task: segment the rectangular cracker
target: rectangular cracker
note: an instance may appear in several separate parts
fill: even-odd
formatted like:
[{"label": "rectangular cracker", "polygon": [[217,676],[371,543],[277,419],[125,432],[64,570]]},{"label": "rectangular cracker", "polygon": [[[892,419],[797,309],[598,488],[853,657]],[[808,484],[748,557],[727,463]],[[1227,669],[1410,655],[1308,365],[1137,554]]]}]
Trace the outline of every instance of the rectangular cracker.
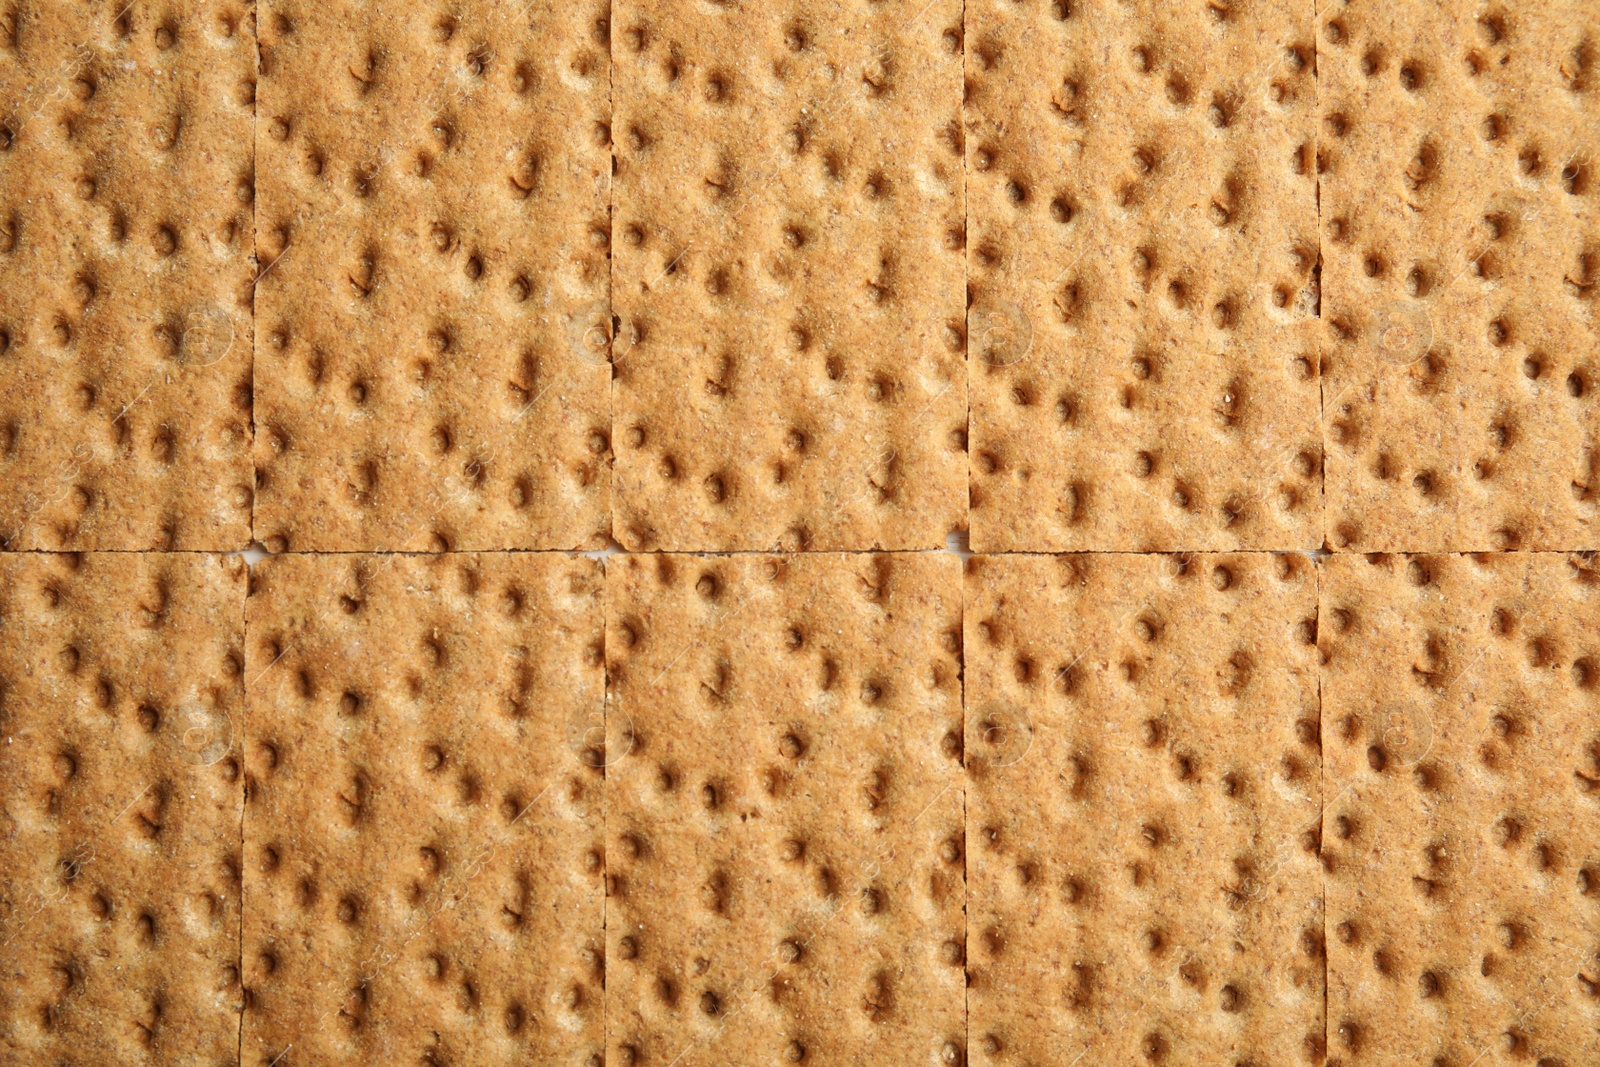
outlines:
[{"label": "rectangular cracker", "polygon": [[682,0],[617,0],[613,15],[616,145],[614,299],[620,330],[614,346],[615,536],[628,550],[803,550],[943,547],[950,532],[965,526],[964,214],[960,122],[960,0],[910,5],[844,5],[835,0],[804,0],[780,6]]},{"label": "rectangular cracker", "polygon": [[607,1062],[642,1065],[740,1063],[958,1063],[965,1029],[958,561],[949,555],[614,556],[608,572],[607,841]]},{"label": "rectangular cracker", "polygon": [[1330,5],[1321,18],[1319,50],[1325,325],[1323,348],[1329,542],[1338,549],[1399,551],[1591,549],[1600,544],[1600,336],[1595,317],[1600,284],[1600,85],[1593,41],[1600,28],[1592,5],[1569,1],[1505,6],[1453,1],[1430,5]]},{"label": "rectangular cracker", "polygon": [[235,1061],[242,991],[239,975],[241,764],[234,740],[243,700],[245,567],[240,558],[193,554],[90,553],[81,555],[0,554],[0,1061],[9,1064],[106,1063],[225,1063]]},{"label": "rectangular cracker", "polygon": [[163,5],[27,3],[0,11],[0,548],[8,550],[232,550],[250,543],[253,149],[256,49],[253,8],[244,0],[177,0]]},{"label": "rectangular cracker", "polygon": [[258,249],[262,264],[256,361],[256,536],[274,550],[449,550],[604,547],[609,533],[608,210],[610,101],[605,2],[466,2],[447,8],[273,0],[263,6]]},{"label": "rectangular cracker", "polygon": [[1515,553],[1478,556],[1334,556],[1325,563],[1321,619],[1323,723],[1327,793],[1323,839],[1328,931],[1329,1065],[1518,1063],[1575,1065],[1600,1062],[1600,655],[1600,573],[1591,557]]},{"label": "rectangular cracker", "polygon": [[1314,127],[1316,93],[1310,4],[1280,0],[1252,4],[1050,3],[974,0],[966,5],[966,146],[970,187],[969,282],[972,548],[976,551],[1235,549],[1309,549],[1321,545],[1321,470],[1315,328],[1318,305]]},{"label": "rectangular cracker", "polygon": [[602,1037],[601,727],[603,706],[601,568],[596,561],[556,554],[357,555],[272,557],[257,566],[249,605],[246,852],[243,967],[248,991],[242,1064],[352,1062],[481,1064],[513,1062],[599,1063]]},{"label": "rectangular cracker", "polygon": [[974,557],[968,565],[965,614],[970,1063],[976,1063],[1317,1064],[1322,1058],[1324,975],[1322,896],[1317,859],[1320,771],[1314,641],[1317,579],[1312,563],[1300,555],[1238,554],[1171,557],[1120,555]]}]

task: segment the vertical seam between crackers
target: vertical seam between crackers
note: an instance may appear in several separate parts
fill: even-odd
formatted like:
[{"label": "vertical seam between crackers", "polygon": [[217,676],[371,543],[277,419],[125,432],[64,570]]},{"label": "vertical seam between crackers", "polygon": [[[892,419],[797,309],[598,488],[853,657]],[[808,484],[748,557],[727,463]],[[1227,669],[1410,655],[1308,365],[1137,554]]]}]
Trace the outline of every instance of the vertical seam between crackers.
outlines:
[{"label": "vertical seam between crackers", "polygon": [[[963,216],[962,251],[963,283],[961,297],[963,304],[962,351],[965,392],[965,491],[961,504],[966,549],[971,549],[971,489],[973,482],[971,464],[973,379],[970,360],[970,270],[972,209],[967,185],[968,167],[965,88],[967,73],[967,2],[963,0],[961,9],[960,60],[962,91],[958,106],[961,188]],[[962,1004],[964,1062],[972,1063],[970,988],[967,954],[970,937],[970,853],[967,846],[971,832],[965,786],[967,782],[965,744],[967,717],[965,621],[967,604],[967,560],[962,560],[959,577],[958,662],[958,701],[961,737],[962,911],[962,932],[961,945],[963,976]]]},{"label": "vertical seam between crackers", "polygon": [[[1322,291],[1323,245],[1325,237],[1322,219],[1321,200],[1320,134],[1322,53],[1318,28],[1318,0],[1308,0],[1310,8],[1310,26],[1313,54],[1313,84],[1315,89],[1311,140],[1314,216],[1317,239],[1316,273],[1318,282],[1316,336],[1318,403],[1318,435],[1321,446],[1318,511],[1321,519],[1322,550],[1330,550],[1327,498],[1327,458],[1329,446],[1326,430],[1326,387],[1322,355],[1325,342],[1325,300]],[[1323,1051],[1329,1049],[1328,986],[1331,976],[1328,951],[1327,871],[1319,856],[1317,865],[1323,924],[1322,983]],[[1319,853],[1321,849],[1327,789],[1327,760],[1324,752],[1319,760],[1319,772],[1317,837]],[[1312,562],[1316,583],[1315,618],[1320,628],[1323,585],[1323,560],[1313,554]],[[1322,667],[1319,661],[1315,680],[1319,746],[1324,735],[1324,705],[1322,682]]]},{"label": "vertical seam between crackers", "polygon": [[[251,546],[256,543],[256,511],[258,503],[254,459],[255,429],[254,406],[255,394],[255,341],[259,327],[256,304],[260,265],[257,253],[260,206],[260,197],[256,190],[258,167],[257,139],[259,132],[260,87],[261,79],[260,23],[267,5],[263,2],[252,11],[249,19],[252,30],[252,74],[256,88],[250,116],[251,210],[250,253],[252,272],[250,295],[250,357],[249,362],[250,406],[247,415],[247,450],[249,473],[250,501],[247,536]],[[236,1063],[243,1065],[243,1046],[246,1015],[249,1009],[245,971],[243,966],[246,907],[244,889],[244,867],[248,841],[246,831],[250,786],[244,763],[246,736],[250,720],[248,675],[245,671],[241,687],[239,744],[241,789],[239,840],[240,869],[238,931],[238,971],[241,993],[238,1017]],[[245,564],[239,619],[242,663],[249,647],[248,600],[253,579],[253,569],[248,559],[242,557]]]},{"label": "vertical seam between crackers", "polygon": [[[1319,502],[1324,552],[1330,549],[1327,497],[1327,459],[1329,444],[1326,431],[1326,390],[1322,355],[1325,338],[1324,319],[1326,304],[1322,290],[1323,244],[1325,238],[1321,207],[1320,131],[1322,54],[1318,30],[1318,0],[1309,0],[1313,58],[1314,110],[1312,128],[1312,168],[1317,246],[1316,270],[1318,278],[1316,337],[1318,401],[1318,435],[1321,444]],[[1323,939],[1322,969],[1323,1031],[1323,1054],[1326,1058],[1330,1035],[1328,986],[1331,976],[1328,951],[1327,871],[1319,854],[1317,868],[1322,904]],[[1319,748],[1319,790],[1318,849],[1321,850],[1328,777],[1326,754]],[[1323,559],[1312,556],[1316,585],[1315,617],[1320,628],[1323,584]],[[1323,735],[1324,702],[1322,684],[1322,665],[1317,665],[1316,688],[1319,746]]]},{"label": "vertical seam between crackers", "polygon": [[[601,548],[609,549],[619,544],[616,528],[616,447],[617,437],[615,347],[618,319],[615,313],[614,297],[616,285],[615,224],[615,182],[618,166],[615,129],[617,115],[615,84],[615,50],[616,14],[614,0],[608,0],[606,10],[606,73],[608,152],[610,162],[606,177],[607,240],[606,316],[606,334],[609,338],[606,356],[606,389],[609,463],[606,481],[605,526],[609,543]],[[607,1016],[605,1005],[609,1001],[602,995],[602,1057]],[[602,604],[602,665],[605,657],[604,603]],[[605,942],[605,905],[602,901],[602,955]],[[608,876],[608,869],[603,858],[601,872],[602,888]],[[606,725],[604,705],[602,711],[602,731]],[[602,808],[602,833],[605,829],[604,806]],[[602,836],[602,857],[606,853]],[[605,578],[602,560],[603,584]]]},{"label": "vertical seam between crackers", "polygon": [[[1314,207],[1317,241],[1317,257],[1314,269],[1317,275],[1317,301],[1316,336],[1318,403],[1318,434],[1321,445],[1320,476],[1318,483],[1318,507],[1324,550],[1329,546],[1327,494],[1327,458],[1329,446],[1326,431],[1326,396],[1322,354],[1325,341],[1325,302],[1322,291],[1322,278],[1324,233],[1321,208],[1320,117],[1322,100],[1320,39],[1317,30],[1318,15],[1317,0],[1310,0],[1310,24],[1313,52],[1313,82],[1315,90],[1311,148]],[[1320,714],[1320,691],[1319,687],[1319,718]]]},{"label": "vertical seam between crackers", "polygon": [[[1329,1037],[1328,1010],[1329,1006],[1328,987],[1331,976],[1328,948],[1329,917],[1327,902],[1327,870],[1321,858],[1323,828],[1325,823],[1328,780],[1327,758],[1323,746],[1324,731],[1323,667],[1320,649],[1320,619],[1323,593],[1324,561],[1313,556],[1312,564],[1316,585],[1313,617],[1315,621],[1318,644],[1314,651],[1314,657],[1317,662],[1315,679],[1318,732],[1319,774],[1317,836],[1317,871],[1322,909],[1323,939],[1322,963],[1323,979],[1322,986],[1323,1052],[1325,1061]],[[1320,211],[1319,207],[1319,262],[1320,258]]]},{"label": "vertical seam between crackers", "polygon": [[[608,237],[607,246],[606,331],[610,338],[606,364],[606,394],[611,458],[607,480],[606,528],[610,550],[619,543],[616,526],[617,517],[616,454],[618,429],[615,373],[617,318],[613,299],[616,292],[615,195],[618,160],[615,133],[617,116],[615,66],[616,6],[614,0],[608,0],[606,8],[607,31],[606,36],[607,110],[609,153],[606,193]],[[603,964],[609,943],[610,817],[607,758],[602,755],[600,771],[600,867],[599,878],[600,916],[599,944]],[[612,690],[608,641],[612,573],[604,554],[597,560],[601,572],[600,609],[601,715],[602,754],[610,738],[609,719]],[[601,979],[600,1057],[603,1065],[609,1057],[611,1028],[612,984]]]},{"label": "vertical seam between crackers", "polygon": [[[262,275],[259,254],[260,198],[257,187],[259,154],[258,150],[261,71],[260,31],[262,18],[266,12],[266,3],[261,3],[252,16],[255,37],[253,71],[257,88],[251,115],[250,140],[251,180],[252,184],[250,250],[252,271],[250,317],[251,325],[250,358],[250,409],[248,415],[248,445],[250,461],[250,501],[249,536],[252,544],[258,543],[257,522],[260,498],[254,455],[256,428],[254,406],[256,395],[255,371],[257,331],[259,327],[257,307],[258,284]],[[242,1057],[243,1015],[241,1011],[240,1036],[240,1053]]]},{"label": "vertical seam between crackers", "polygon": [[[965,454],[966,492],[961,503],[968,548],[971,544],[971,489],[973,482],[971,464],[972,420],[972,395],[973,379],[970,360],[970,245],[972,214],[967,185],[968,167],[965,120],[966,116],[965,83],[967,75],[967,4],[962,0],[960,50],[962,97],[959,103],[958,120],[960,130],[961,188],[963,215],[962,254],[963,277],[962,298],[963,303],[962,352],[966,391],[965,402],[966,410],[965,427],[966,443]],[[967,931],[964,917],[963,942],[965,947]],[[970,1024],[967,1053],[970,1061]],[[963,799],[963,824],[965,828],[965,803]],[[964,669],[964,645],[962,651],[962,664]],[[964,694],[961,706],[965,707]],[[965,875],[965,850],[963,850]]]}]

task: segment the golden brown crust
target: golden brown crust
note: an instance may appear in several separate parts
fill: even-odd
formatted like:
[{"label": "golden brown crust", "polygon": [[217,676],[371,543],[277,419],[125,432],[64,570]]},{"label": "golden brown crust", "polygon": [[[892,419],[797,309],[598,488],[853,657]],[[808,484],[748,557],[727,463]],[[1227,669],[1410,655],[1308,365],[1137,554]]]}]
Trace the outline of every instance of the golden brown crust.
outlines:
[{"label": "golden brown crust", "polygon": [[183,0],[164,5],[13,4],[0,19],[0,549],[238,549],[250,542],[251,279],[255,42],[253,9],[238,0]]},{"label": "golden brown crust", "polygon": [[969,238],[972,546],[977,551],[1313,548],[1321,544],[1321,462],[1315,341],[1317,248],[1313,126],[1317,91],[1308,4],[1295,0],[1248,4],[1069,4],[974,0],[967,5],[966,145],[972,231]]},{"label": "golden brown crust", "polygon": [[1502,7],[1452,0],[1430,5],[1329,5],[1321,17],[1319,43],[1324,294],[1324,425],[1328,453],[1328,540],[1337,549],[1407,551],[1590,549],[1600,545],[1600,370],[1595,307],[1600,288],[1600,251],[1596,245],[1600,100],[1592,52],[1599,27],[1592,5],[1563,1]]},{"label": "golden brown crust", "polygon": [[595,561],[555,554],[459,554],[446,556],[290,556],[257,565],[249,606],[248,808],[246,817],[244,971],[249,994],[243,1033],[244,1063],[258,1067],[287,1054],[296,1062],[586,1062],[602,1046],[600,761],[584,755],[602,737],[601,572]]},{"label": "golden brown crust", "polygon": [[709,5],[699,0],[620,0],[614,10],[616,158],[614,296],[620,324],[615,346],[616,537],[629,550],[942,548],[950,532],[965,526],[965,382],[962,303],[963,187],[959,145],[960,3],[853,6],[847,15],[836,0],[804,0],[777,8],[764,4]]},{"label": "golden brown crust", "polygon": [[1600,581],[1592,559],[1555,554],[1495,554],[1483,556],[1335,556],[1326,563],[1322,595],[1322,679],[1327,803],[1323,838],[1327,908],[1329,1064],[1488,1063],[1592,1064],[1600,1055],[1595,1025],[1600,962],[1594,921],[1600,881]]},{"label": "golden brown crust", "polygon": [[608,573],[607,917],[608,1050],[611,1063],[729,1062],[958,1063],[964,1034],[962,784],[960,760],[959,571],[950,555],[809,555],[784,557],[617,556]]},{"label": "golden brown crust", "polygon": [[264,274],[257,291],[255,458],[261,481],[254,518],[257,537],[274,550],[603,548],[609,531],[609,378],[603,350],[585,347],[608,328],[609,67],[604,2],[468,3],[450,9],[274,0],[263,9],[258,247]]},{"label": "golden brown crust", "polygon": [[0,1059],[7,1063],[230,1063],[236,1054],[241,991],[239,971],[241,766],[235,731],[242,728],[245,567],[238,558],[191,554],[92,553],[81,555],[0,554]]},{"label": "golden brown crust", "polygon": [[1314,640],[1317,578],[1311,562],[1297,555],[1239,554],[1177,557],[1105,555],[975,557],[968,565],[966,596],[970,1051],[973,1063],[1320,1063],[1323,1046],[1322,899],[1316,856],[1320,777]]}]

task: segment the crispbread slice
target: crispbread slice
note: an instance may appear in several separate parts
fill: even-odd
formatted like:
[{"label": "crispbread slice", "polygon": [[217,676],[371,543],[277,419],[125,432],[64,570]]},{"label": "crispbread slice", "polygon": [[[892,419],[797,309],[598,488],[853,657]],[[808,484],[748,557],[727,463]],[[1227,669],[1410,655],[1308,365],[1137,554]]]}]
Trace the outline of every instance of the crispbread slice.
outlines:
[{"label": "crispbread slice", "polygon": [[1317,856],[1320,780],[1314,641],[1317,579],[1310,561],[1298,555],[1239,554],[1177,557],[1108,555],[974,557],[968,565],[965,614],[970,1054],[972,1063],[1317,1064],[1323,1054],[1323,916]]},{"label": "crispbread slice", "polygon": [[1511,553],[1480,556],[1334,556],[1326,562],[1322,594],[1322,691],[1328,801],[1323,834],[1327,910],[1329,1064],[1591,1063],[1600,1058],[1595,1026],[1600,978],[1600,574],[1589,557]]},{"label": "crispbread slice", "polygon": [[602,1030],[600,758],[602,698],[601,574],[595,561],[555,554],[278,556],[257,565],[249,611],[244,975],[249,992],[242,1060],[249,1067],[278,1062],[586,1063],[600,1054]]},{"label": "crispbread slice", "polygon": [[616,154],[614,296],[620,330],[614,347],[615,529],[620,543],[631,550],[935,548],[965,522],[964,212],[959,120],[961,15],[958,0],[911,5],[843,5],[834,0],[714,5],[698,0],[619,0],[613,12]]},{"label": "crispbread slice", "polygon": [[958,561],[952,556],[810,554],[784,557],[617,556],[608,570],[607,851],[607,1040],[610,1063],[958,1063],[965,1029]]},{"label": "crispbread slice", "polygon": [[252,488],[249,454],[251,426],[253,124],[256,50],[253,9],[245,0],[179,0],[166,4],[11,4],[0,16],[0,549],[239,549],[248,544]]},{"label": "crispbread slice", "polygon": [[1327,531],[1335,549],[1402,551],[1592,549],[1600,544],[1600,339],[1595,316],[1600,250],[1596,243],[1600,104],[1592,42],[1600,29],[1592,5],[1571,1],[1491,6],[1454,0],[1432,5],[1327,5],[1320,18],[1321,172],[1324,272],[1324,422],[1328,451]]},{"label": "crispbread slice", "polygon": [[1310,5],[1293,0],[1246,4],[1058,3],[974,0],[966,5],[966,137],[970,214],[971,543],[974,551],[1310,549],[1322,543],[1317,355],[1316,88]]},{"label": "crispbread slice", "polygon": [[263,273],[257,296],[255,455],[260,483],[254,520],[257,537],[274,550],[600,548],[609,536],[608,207],[610,113],[606,5],[603,1],[504,3],[478,0],[449,7],[274,0],[263,7],[258,247]]},{"label": "crispbread slice", "polygon": [[243,695],[245,568],[240,559],[198,554],[95,553],[70,555],[0,554],[0,1061],[19,1065],[73,1063],[226,1063],[236,1056],[242,991],[239,974],[241,763],[235,741]]}]

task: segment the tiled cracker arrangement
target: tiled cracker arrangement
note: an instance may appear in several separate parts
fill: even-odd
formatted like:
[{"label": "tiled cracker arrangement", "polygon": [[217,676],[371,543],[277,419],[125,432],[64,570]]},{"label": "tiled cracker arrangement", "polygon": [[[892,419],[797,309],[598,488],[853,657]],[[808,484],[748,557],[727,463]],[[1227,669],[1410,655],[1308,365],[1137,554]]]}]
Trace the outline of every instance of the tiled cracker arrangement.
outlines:
[{"label": "tiled cracker arrangement", "polygon": [[1600,1063],[1600,12],[1589,0],[1364,3],[1209,0],[605,0],[23,2],[0,11],[0,1064],[722,1064],[1585,1065]]}]

